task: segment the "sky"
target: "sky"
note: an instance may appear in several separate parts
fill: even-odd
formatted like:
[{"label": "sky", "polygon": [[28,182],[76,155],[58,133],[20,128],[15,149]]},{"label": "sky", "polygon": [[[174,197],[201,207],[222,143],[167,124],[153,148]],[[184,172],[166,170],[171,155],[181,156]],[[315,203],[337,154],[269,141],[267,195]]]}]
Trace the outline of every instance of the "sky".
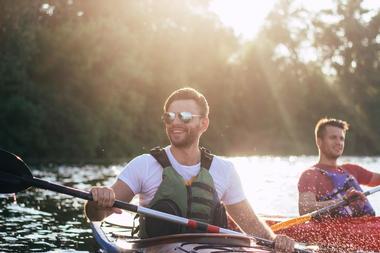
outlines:
[{"label": "sky", "polygon": [[[232,27],[236,35],[244,39],[252,39],[259,30],[262,25],[265,18],[269,12],[274,7],[276,0],[266,0],[262,1],[256,0],[212,0],[210,4],[209,9],[217,14],[224,25]],[[332,5],[332,0],[297,0],[302,6],[315,10],[327,8]],[[380,9],[380,0],[365,0],[363,3],[363,7],[374,9]]]}]

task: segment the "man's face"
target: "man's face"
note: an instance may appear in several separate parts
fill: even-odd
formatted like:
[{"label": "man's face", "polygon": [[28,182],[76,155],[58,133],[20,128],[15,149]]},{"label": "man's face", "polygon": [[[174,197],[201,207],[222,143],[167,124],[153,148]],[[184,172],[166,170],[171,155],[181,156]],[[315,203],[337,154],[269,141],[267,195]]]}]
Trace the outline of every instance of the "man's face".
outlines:
[{"label": "man's face", "polygon": [[200,109],[194,100],[176,100],[171,103],[166,112],[173,112],[176,114],[173,122],[169,123],[165,123],[166,131],[168,137],[170,141],[173,146],[182,148],[185,147],[189,147],[194,144],[198,144],[201,134],[207,130],[208,124],[208,118],[204,117],[194,116],[190,121],[186,123],[182,121],[179,117],[178,113],[183,112],[189,112],[195,115],[200,115]]},{"label": "man's face", "polygon": [[345,133],[342,128],[331,126],[326,126],[325,130],[322,137],[321,138],[317,138],[317,144],[321,154],[323,154],[326,158],[331,159],[335,159],[339,158],[342,154],[344,150],[345,138]]}]

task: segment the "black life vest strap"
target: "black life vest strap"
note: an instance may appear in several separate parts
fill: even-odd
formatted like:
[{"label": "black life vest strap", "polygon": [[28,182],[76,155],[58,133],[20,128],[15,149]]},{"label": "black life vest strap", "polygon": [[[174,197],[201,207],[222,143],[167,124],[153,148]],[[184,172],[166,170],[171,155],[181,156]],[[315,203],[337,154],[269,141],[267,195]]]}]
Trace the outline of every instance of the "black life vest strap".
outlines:
[{"label": "black life vest strap", "polygon": [[[171,166],[171,164],[167,155],[164,149],[158,146],[150,150],[150,154],[158,161],[160,165],[164,168]],[[211,166],[213,158],[213,156],[210,152],[210,151],[203,147],[200,147],[201,155],[201,167],[202,167],[208,170]]]},{"label": "black life vest strap", "polygon": [[209,150],[203,147],[200,147],[201,155],[201,167],[205,168],[205,169],[209,170],[211,166],[213,158],[214,157]]},{"label": "black life vest strap", "polygon": [[163,168],[165,168],[171,166],[171,164],[167,155],[164,149],[158,146],[150,150],[150,153],[157,161],[162,167]]},{"label": "black life vest strap", "polygon": [[192,203],[196,203],[205,205],[211,208],[214,206],[214,202],[212,200],[204,199],[206,198],[196,197],[192,197],[191,200]]},{"label": "black life vest strap", "polygon": [[194,182],[190,185],[192,185],[192,187],[197,187],[209,192],[212,193],[215,191],[214,188],[213,188],[210,186],[204,183],[200,182]]}]

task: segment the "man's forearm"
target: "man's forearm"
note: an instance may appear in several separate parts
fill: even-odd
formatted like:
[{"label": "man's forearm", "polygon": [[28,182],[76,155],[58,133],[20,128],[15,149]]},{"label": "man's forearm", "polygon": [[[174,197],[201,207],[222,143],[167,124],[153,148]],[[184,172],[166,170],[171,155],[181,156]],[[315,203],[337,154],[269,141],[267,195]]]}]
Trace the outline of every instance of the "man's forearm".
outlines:
[{"label": "man's forearm", "polygon": [[265,239],[272,240],[275,238],[275,235],[267,224],[259,218],[257,216],[247,201],[247,199],[237,204],[227,206],[227,209],[230,215],[245,233],[257,236]]},{"label": "man's forearm", "polygon": [[272,240],[275,238],[275,235],[270,228],[264,221],[260,219],[255,215],[257,217],[251,217],[247,222],[242,224],[246,224],[248,225],[243,225],[242,228],[243,229],[245,233],[257,236],[258,237],[265,239]]},{"label": "man's forearm", "polygon": [[299,211],[301,216],[302,215],[307,214],[325,207],[333,205],[339,202],[341,200],[328,200],[326,201],[314,201],[310,203],[303,204],[300,208]]}]

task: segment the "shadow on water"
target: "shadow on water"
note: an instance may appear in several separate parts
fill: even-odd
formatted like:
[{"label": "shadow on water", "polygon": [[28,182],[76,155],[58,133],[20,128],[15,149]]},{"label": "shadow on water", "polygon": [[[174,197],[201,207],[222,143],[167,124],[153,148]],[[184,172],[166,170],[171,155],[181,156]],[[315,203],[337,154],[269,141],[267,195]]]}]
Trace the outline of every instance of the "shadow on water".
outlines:
[{"label": "shadow on water", "polygon": [[[0,252],[95,252],[98,250],[95,242],[92,237],[91,231],[85,218],[83,212],[83,200],[45,190],[31,188],[27,190],[19,193],[18,192],[15,199],[14,194],[0,195]],[[88,190],[92,185],[101,184],[110,184],[109,180],[114,180],[116,174],[122,167],[106,167],[86,166],[81,168],[71,167],[60,167],[47,170],[45,169],[33,170],[33,175],[39,178],[79,189]]]}]

